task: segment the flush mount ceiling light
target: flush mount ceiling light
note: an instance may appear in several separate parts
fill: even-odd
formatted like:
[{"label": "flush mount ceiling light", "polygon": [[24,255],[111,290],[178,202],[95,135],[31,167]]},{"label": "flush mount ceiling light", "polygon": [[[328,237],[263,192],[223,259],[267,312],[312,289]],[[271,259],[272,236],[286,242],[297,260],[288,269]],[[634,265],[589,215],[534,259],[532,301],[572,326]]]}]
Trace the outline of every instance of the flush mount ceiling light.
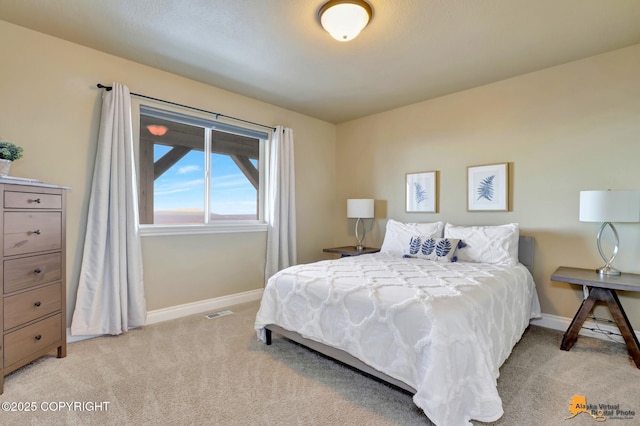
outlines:
[{"label": "flush mount ceiling light", "polygon": [[321,7],[319,11],[319,16],[322,27],[334,38],[339,41],[344,42],[352,40],[365,28],[372,16],[372,8],[365,0],[330,0]]},{"label": "flush mount ceiling light", "polygon": [[166,126],[149,124],[146,127],[151,134],[155,136],[163,136],[167,133],[168,129]]}]

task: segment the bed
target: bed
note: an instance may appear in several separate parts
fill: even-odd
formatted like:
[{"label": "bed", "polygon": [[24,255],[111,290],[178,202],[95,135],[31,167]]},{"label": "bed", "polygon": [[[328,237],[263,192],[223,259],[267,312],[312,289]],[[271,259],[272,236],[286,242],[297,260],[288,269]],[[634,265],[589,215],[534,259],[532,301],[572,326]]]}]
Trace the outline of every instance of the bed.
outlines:
[{"label": "bed", "polygon": [[[488,422],[497,420],[504,414],[496,386],[500,368],[532,319],[541,315],[531,271],[533,267],[533,238],[520,236],[517,224],[464,227],[439,222],[426,224],[409,224],[388,220],[382,252],[294,266],[279,272],[268,280],[256,318],[255,328],[260,339],[269,345],[274,332],[354,367],[412,393],[414,402],[437,425],[470,424],[471,419]],[[436,244],[451,249],[429,252],[423,248]]]}]

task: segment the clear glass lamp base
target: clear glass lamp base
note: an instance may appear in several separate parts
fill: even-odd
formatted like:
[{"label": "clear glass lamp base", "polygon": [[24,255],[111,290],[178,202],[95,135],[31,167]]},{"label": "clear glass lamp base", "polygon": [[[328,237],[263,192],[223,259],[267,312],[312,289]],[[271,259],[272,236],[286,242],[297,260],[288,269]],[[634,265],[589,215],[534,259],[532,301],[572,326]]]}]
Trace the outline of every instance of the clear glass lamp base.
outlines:
[{"label": "clear glass lamp base", "polygon": [[[619,246],[619,236],[616,229],[611,222],[604,222],[601,226],[597,235],[597,242],[598,250],[602,258],[605,262],[604,266],[597,269],[595,271],[601,275],[616,276],[621,275],[620,271],[612,267],[611,264],[616,256],[618,252]],[[601,239],[604,231],[606,227],[610,227],[614,237],[614,246],[612,254],[608,259],[602,248]]]},{"label": "clear glass lamp base", "polygon": [[[361,251],[365,248],[363,244],[364,239],[365,235],[365,225],[363,219],[359,218],[358,217],[356,223],[355,228],[355,232],[357,243],[355,247],[357,251]],[[362,235],[360,235],[359,230],[359,226],[361,222],[362,224]]]}]

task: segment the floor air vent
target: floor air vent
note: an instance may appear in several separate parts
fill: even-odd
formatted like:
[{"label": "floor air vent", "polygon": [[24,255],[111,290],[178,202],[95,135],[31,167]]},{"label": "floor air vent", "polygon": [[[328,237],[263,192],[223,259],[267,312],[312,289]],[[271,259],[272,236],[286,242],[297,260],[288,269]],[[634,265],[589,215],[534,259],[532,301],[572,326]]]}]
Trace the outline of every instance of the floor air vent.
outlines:
[{"label": "floor air vent", "polygon": [[221,311],[208,314],[205,317],[208,319],[212,319],[232,314],[233,312],[229,310],[223,310],[225,311]]}]

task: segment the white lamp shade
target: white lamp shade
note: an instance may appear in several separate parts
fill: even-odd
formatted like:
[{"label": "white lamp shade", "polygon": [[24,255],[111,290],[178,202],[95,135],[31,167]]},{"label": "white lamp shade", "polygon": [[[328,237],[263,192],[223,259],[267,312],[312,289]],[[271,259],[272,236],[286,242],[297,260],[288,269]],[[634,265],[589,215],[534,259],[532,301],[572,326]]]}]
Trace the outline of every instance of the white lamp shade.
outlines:
[{"label": "white lamp shade", "polygon": [[374,199],[347,199],[347,218],[374,218]]},{"label": "white lamp shade", "polygon": [[592,191],[580,191],[580,205],[579,220],[585,222],[640,222],[640,191],[636,190],[596,190]]},{"label": "white lamp shade", "polygon": [[320,12],[320,20],[323,27],[334,39],[344,42],[354,39],[365,27],[368,23],[371,15],[371,8],[366,2],[360,1],[330,1],[324,5]]}]

